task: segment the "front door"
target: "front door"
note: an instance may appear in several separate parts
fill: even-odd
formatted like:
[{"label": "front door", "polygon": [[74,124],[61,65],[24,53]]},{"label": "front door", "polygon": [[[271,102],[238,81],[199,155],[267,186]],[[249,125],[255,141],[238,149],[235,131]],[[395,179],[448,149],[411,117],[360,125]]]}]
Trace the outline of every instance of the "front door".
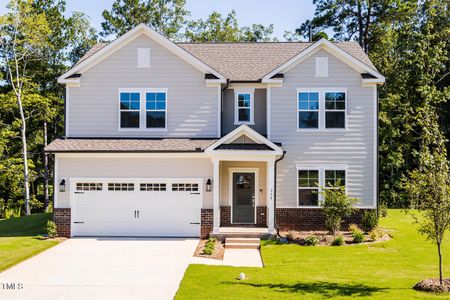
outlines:
[{"label": "front door", "polygon": [[233,218],[232,223],[248,223],[255,224],[255,173],[236,172],[238,173],[233,173],[233,208],[232,214]]}]

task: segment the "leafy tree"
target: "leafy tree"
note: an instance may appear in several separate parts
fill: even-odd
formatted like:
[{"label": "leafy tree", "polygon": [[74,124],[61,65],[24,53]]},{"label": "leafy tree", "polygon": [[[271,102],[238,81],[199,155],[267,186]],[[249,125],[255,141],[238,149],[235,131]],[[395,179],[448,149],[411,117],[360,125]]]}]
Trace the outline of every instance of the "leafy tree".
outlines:
[{"label": "leafy tree", "polygon": [[354,205],[359,201],[355,198],[352,198],[347,195],[345,187],[339,181],[333,185],[321,188],[319,193],[323,196],[324,200],[321,204],[322,210],[325,216],[326,220],[326,228],[335,236],[336,232],[340,230],[343,218],[350,216],[355,210]]},{"label": "leafy tree", "polygon": [[416,209],[422,214],[418,215],[413,215],[417,224],[419,225],[419,232],[427,237],[426,238],[436,244],[439,261],[439,274],[440,284],[443,285],[443,278],[442,255],[441,245],[447,231],[450,227],[450,175],[445,144],[445,138],[439,128],[437,120],[437,115],[435,112],[427,113],[429,125],[429,130],[423,133],[421,150],[419,156],[419,164],[418,168],[411,172],[405,186],[408,191],[411,198],[411,208]]},{"label": "leafy tree", "polygon": [[145,1],[139,0],[116,0],[113,4],[111,10],[104,10],[102,14],[105,21],[101,23],[103,29],[101,36],[116,35],[120,36],[141,23],[146,24],[158,32],[171,39],[178,39],[180,36],[180,31],[186,23],[186,18],[190,13],[184,8],[185,4],[185,0],[149,0]]},{"label": "leafy tree", "polygon": [[30,193],[29,184],[30,176],[28,164],[27,129],[26,119],[24,111],[24,103],[25,91],[30,82],[27,64],[33,59],[39,59],[44,48],[48,46],[48,41],[47,37],[50,32],[47,22],[45,14],[32,14],[32,0],[12,0],[8,5],[9,13],[1,17],[0,22],[0,27],[1,45],[0,51],[1,59],[6,63],[7,78],[16,99],[20,118],[22,149],[24,197],[25,207],[27,216],[31,213],[30,204]]},{"label": "leafy tree", "polygon": [[206,20],[199,19],[199,20],[188,22],[185,34],[185,39],[194,42],[247,42],[270,41],[273,30],[273,25],[266,26],[259,24],[254,24],[250,26],[240,28],[236,17],[236,13],[233,9],[229,14],[224,17],[220,13],[216,12],[211,13]]},{"label": "leafy tree", "polygon": [[314,35],[328,28],[332,28],[334,32],[334,38],[338,40],[357,40],[360,46],[368,53],[371,42],[371,30],[373,25],[391,16],[391,11],[398,9],[398,5],[402,5],[402,1],[392,0],[354,0],[350,1],[338,0],[312,0],[316,7],[314,19],[305,21],[296,31],[297,35],[309,38],[310,34]]}]

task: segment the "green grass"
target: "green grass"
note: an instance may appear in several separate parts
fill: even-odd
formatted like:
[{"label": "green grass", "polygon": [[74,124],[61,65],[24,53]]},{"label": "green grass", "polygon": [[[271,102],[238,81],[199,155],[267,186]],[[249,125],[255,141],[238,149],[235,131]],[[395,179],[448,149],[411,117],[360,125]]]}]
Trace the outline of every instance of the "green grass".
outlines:
[{"label": "green grass", "polygon": [[[449,299],[450,295],[433,295],[415,291],[411,288],[422,279],[438,276],[436,248],[417,233],[416,226],[412,224],[411,218],[398,210],[390,210],[388,218],[381,218],[381,226],[389,231],[394,238],[389,241],[367,245],[358,245],[335,247],[309,247],[294,245],[277,245],[266,243],[261,248],[265,268],[253,268],[195,265],[189,265],[176,297],[178,299],[323,299],[333,297],[337,299],[357,298],[378,299]],[[450,243],[447,239],[444,246],[444,275],[450,276]],[[245,272],[247,279],[242,281],[236,279],[240,272]]]},{"label": "green grass", "polygon": [[19,218],[14,218],[6,220],[0,220],[0,272],[18,263],[43,251],[57,244],[58,242],[54,240],[41,240],[36,237],[37,235],[45,233],[45,227],[47,220],[51,219],[51,214],[36,214]]}]

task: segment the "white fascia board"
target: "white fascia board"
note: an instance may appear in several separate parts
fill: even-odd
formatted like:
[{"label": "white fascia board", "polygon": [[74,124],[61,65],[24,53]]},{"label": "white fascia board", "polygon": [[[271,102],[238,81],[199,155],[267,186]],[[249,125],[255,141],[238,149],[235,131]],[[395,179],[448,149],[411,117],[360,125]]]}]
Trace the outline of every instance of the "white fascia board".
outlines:
[{"label": "white fascia board", "polygon": [[[254,141],[258,141],[265,144],[270,147],[277,152],[283,153],[283,149],[282,149],[260,134],[245,124],[243,124],[223,137],[219,140],[205,149],[205,153],[209,153],[213,151],[220,151],[214,149],[218,147],[218,146],[227,142],[234,140],[242,135],[246,135]],[[246,151],[247,154],[250,151]]]},{"label": "white fascia board", "polygon": [[321,49],[329,50],[328,51],[342,61],[350,66],[360,72],[366,72],[374,76],[379,80],[385,80],[385,77],[362,62],[355,58],[351,55],[338,47],[329,41],[325,39],[321,39],[304,50],[282,65],[263,77],[262,81],[269,80],[276,74],[285,72],[289,70],[312,55],[313,54]]},{"label": "white fascia board", "polygon": [[222,80],[226,80],[226,78],[215,70],[210,67],[165,37],[155,31],[146,25],[141,23],[94,54],[79,64],[70,69],[58,78],[58,83],[63,83],[66,78],[77,72],[83,72],[95,65],[103,59],[121,48],[142,34],[146,35],[192,65],[202,72],[214,74],[217,77]]}]

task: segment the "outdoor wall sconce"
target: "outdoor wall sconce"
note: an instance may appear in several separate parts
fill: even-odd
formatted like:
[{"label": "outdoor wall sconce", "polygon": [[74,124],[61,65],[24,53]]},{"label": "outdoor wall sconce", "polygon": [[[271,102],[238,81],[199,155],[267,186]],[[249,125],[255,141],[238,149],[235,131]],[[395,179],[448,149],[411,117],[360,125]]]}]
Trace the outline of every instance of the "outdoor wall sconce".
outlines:
[{"label": "outdoor wall sconce", "polygon": [[206,190],[207,192],[211,192],[212,190],[212,181],[209,177],[206,182]]},{"label": "outdoor wall sconce", "polygon": [[59,191],[61,192],[65,192],[65,179],[62,179],[59,185]]}]

